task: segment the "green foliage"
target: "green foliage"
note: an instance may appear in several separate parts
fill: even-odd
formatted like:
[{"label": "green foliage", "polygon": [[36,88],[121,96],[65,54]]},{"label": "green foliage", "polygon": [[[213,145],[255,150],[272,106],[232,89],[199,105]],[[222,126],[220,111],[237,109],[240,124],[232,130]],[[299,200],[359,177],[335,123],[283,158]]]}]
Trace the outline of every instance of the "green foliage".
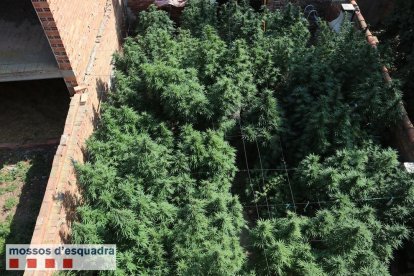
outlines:
[{"label": "green foliage", "polygon": [[325,275],[317,263],[310,245],[307,241],[302,229],[309,224],[308,218],[296,216],[290,213],[287,218],[281,218],[269,220],[259,220],[257,226],[252,231],[252,238],[254,242],[254,248],[255,256],[254,261],[258,275]]},{"label": "green foliage", "polygon": [[302,52],[297,53],[291,66],[291,72],[288,83],[283,99],[286,111],[289,129],[289,134],[286,139],[289,148],[295,148],[293,160],[300,160],[310,153],[325,155],[331,154],[338,148],[360,145],[364,140],[373,139],[387,127],[397,122],[401,115],[399,105],[401,94],[397,83],[385,84],[380,70],[381,66],[381,61],[376,51],[366,44],[362,35],[349,26],[345,26],[339,35],[333,35],[331,30],[325,26],[320,33],[319,40],[316,46],[307,48]]},{"label": "green foliage", "polygon": [[[380,218],[387,222],[391,222],[395,221],[402,222],[411,214],[411,208],[414,198],[414,181],[411,175],[400,168],[397,154],[394,150],[388,149],[382,149],[369,143],[362,148],[340,150],[333,156],[322,161],[319,156],[311,155],[301,162],[294,179],[298,186],[297,190],[306,191],[307,199],[312,201],[317,200],[331,200],[346,197],[352,200],[355,205],[361,207],[367,205],[376,209]],[[365,200],[371,198],[384,198],[384,200]]]},{"label": "green foliage", "polygon": [[4,256],[6,243],[7,243],[7,238],[9,235],[11,231],[12,216],[10,215],[8,215],[4,221],[0,223],[0,255]]},{"label": "green foliage", "polygon": [[55,151],[52,146],[51,148],[35,149],[2,150],[0,154],[0,209],[1,213],[0,224],[0,260],[0,267],[1,275],[16,275],[11,272],[6,272],[6,244],[29,244],[31,240],[43,198],[47,179],[45,176],[49,173]]},{"label": "green foliage", "polygon": [[[408,232],[403,223],[411,214],[413,191],[411,178],[399,169],[396,153],[370,145],[355,150],[399,118],[398,104],[401,98],[397,84],[385,85],[382,81],[379,55],[365,44],[363,37],[347,25],[338,36],[323,25],[316,45],[310,45],[307,24],[297,7],[289,5],[282,11],[254,11],[243,1],[232,1],[220,6],[209,0],[191,0],[183,13],[183,24],[178,29],[165,13],[154,8],[140,14],[137,35],[126,40],[123,53],[116,56],[114,90],[104,107],[100,126],[88,142],[88,163],[77,167],[85,204],[78,209],[78,218],[73,227],[73,243],[116,243],[118,247],[118,275],[237,275],[249,272],[261,275],[360,275],[385,274],[394,249],[399,247]],[[259,220],[246,239],[253,242],[250,259],[241,244],[242,229],[245,223],[239,198],[230,192],[234,183],[245,188],[246,179],[235,178],[244,153],[254,168],[279,168],[300,164],[296,172],[275,173],[271,170],[252,174],[256,203],[284,205],[267,213],[269,220]],[[333,204],[318,207],[314,205],[302,211],[289,205],[283,209],[285,203],[292,203],[291,184],[294,198],[301,202],[322,200]],[[394,196],[393,200],[385,206],[379,201],[369,202],[363,199],[379,197],[389,199]],[[226,141],[226,137],[241,137],[245,140],[242,148],[236,139]],[[290,208],[300,214],[285,213]]]},{"label": "green foliage", "polygon": [[[343,200],[333,207],[318,211],[315,216],[307,217],[290,214],[285,218],[281,218],[259,221],[257,226],[252,230],[257,260],[261,264],[256,266],[261,276],[265,274],[268,266],[271,274],[284,275],[390,275],[388,271],[388,265],[391,259],[393,250],[401,246],[401,241],[408,236],[408,230],[402,225],[391,225],[383,223],[379,220],[374,209],[367,206],[358,208],[347,200]],[[266,258],[269,266],[265,264]]]},{"label": "green foliage", "polygon": [[[288,214],[286,218],[280,217],[282,212],[275,212],[270,214],[274,219],[260,221],[252,231],[257,257],[263,271],[266,267],[263,262],[267,259],[270,264],[271,272],[280,275],[309,275],[309,268],[316,275],[389,275],[388,266],[394,250],[400,247],[409,234],[409,230],[405,225],[412,215],[412,206],[414,199],[414,181],[411,175],[400,168],[396,152],[390,149],[382,149],[370,143],[361,148],[340,150],[334,155],[324,160],[319,156],[311,155],[302,161],[293,175],[291,182],[296,203],[310,203],[310,205],[297,205],[296,211],[302,215]],[[265,193],[272,195],[271,202],[290,202],[290,195],[284,175],[270,178]]]},{"label": "green foliage", "polygon": [[404,91],[407,91],[411,100],[413,96],[410,92],[414,89],[414,47],[414,4],[412,1],[396,0],[394,10],[390,15],[385,25],[386,31],[383,38],[390,40],[393,47],[395,60],[398,70],[396,73],[402,81],[404,85]]},{"label": "green foliage", "polygon": [[12,182],[18,179],[20,179],[24,177],[27,173],[30,167],[30,165],[28,162],[20,161],[12,167],[11,168],[6,170],[4,167],[0,172],[0,182]]},{"label": "green foliage", "polygon": [[238,236],[244,223],[238,199],[228,193],[236,169],[234,151],[223,139],[223,135],[214,131],[198,132],[188,125],[183,127],[176,138],[167,127],[146,113],[139,113],[128,107],[118,108],[107,106],[102,117],[102,126],[88,143],[90,163],[78,167],[79,177],[86,204],[78,209],[79,221],[73,226],[73,241],[79,243],[116,243],[118,247],[118,274],[175,274],[184,275],[202,273],[208,269],[213,275],[224,275],[224,271],[234,273],[239,271],[244,259],[244,253],[239,243]]},{"label": "green foliage", "polygon": [[12,192],[17,189],[17,186],[14,184],[10,184],[8,185],[4,186],[6,187],[0,187],[0,196],[6,193]]},{"label": "green foliage", "polygon": [[211,26],[215,28],[217,27],[218,20],[217,15],[217,9],[218,5],[215,1],[203,0],[189,0],[186,7],[184,12],[181,18],[182,24],[182,28],[185,29],[190,30],[193,35],[198,37],[202,36],[204,31],[204,27],[207,25]]},{"label": "green foliage", "polygon": [[[279,131],[281,122],[277,96],[274,90],[284,81],[283,75],[287,74],[288,64],[296,45],[299,49],[305,48],[308,32],[304,21],[297,10],[292,7],[284,12],[272,12],[257,13],[245,4],[238,4],[233,1],[221,7],[217,15],[215,1],[195,0],[189,2],[188,7],[184,10],[182,27],[175,32],[169,30],[173,23],[160,12],[156,11],[145,12],[141,14],[142,25],[136,38],[126,40],[123,55],[117,56],[115,60],[117,70],[116,74],[115,95],[112,99],[112,104],[119,106],[127,104],[138,110],[144,110],[157,116],[164,120],[176,125],[192,124],[196,129],[205,130],[209,128],[219,129],[227,133],[238,132],[238,120],[242,120],[246,138],[252,141],[260,137],[267,141]],[[262,24],[265,20],[270,22],[264,32]],[[228,32],[227,25],[233,27],[233,35]],[[289,31],[279,28],[282,23]],[[153,26],[148,23],[153,16]]]},{"label": "green foliage", "polygon": [[148,32],[152,30],[160,29],[166,31],[170,33],[174,31],[174,24],[172,20],[170,20],[170,19],[166,13],[162,11],[159,11],[155,5],[151,5],[148,10],[148,12],[144,12],[140,13],[139,23],[137,27],[137,32],[139,33],[143,33]]},{"label": "green foliage", "polygon": [[11,197],[6,199],[4,205],[4,209],[8,211],[9,210],[10,210],[15,207],[18,203],[18,202],[17,198],[13,197]]}]

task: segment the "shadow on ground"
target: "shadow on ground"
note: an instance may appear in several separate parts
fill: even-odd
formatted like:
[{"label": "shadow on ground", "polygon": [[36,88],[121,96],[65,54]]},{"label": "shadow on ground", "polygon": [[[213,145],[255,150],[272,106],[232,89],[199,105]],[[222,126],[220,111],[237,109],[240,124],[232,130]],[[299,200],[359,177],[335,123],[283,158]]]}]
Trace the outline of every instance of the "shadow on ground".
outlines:
[{"label": "shadow on ground", "polygon": [[[26,173],[22,178],[22,183],[20,196],[15,210],[7,229],[0,229],[0,235],[5,235],[5,244],[28,244],[31,240],[36,221],[44,195],[56,147],[54,146],[45,147],[21,151],[0,151],[0,168],[7,165],[16,164],[20,161],[30,161],[30,167]],[[10,272],[5,271],[5,245],[0,250],[0,275],[22,275],[23,272]],[[8,230],[6,234],[4,230]]]},{"label": "shadow on ground", "polygon": [[63,131],[64,126],[69,106],[69,95],[63,79],[46,80],[12,82],[0,83],[0,143],[9,143],[22,145],[43,142],[49,139],[59,139]]}]

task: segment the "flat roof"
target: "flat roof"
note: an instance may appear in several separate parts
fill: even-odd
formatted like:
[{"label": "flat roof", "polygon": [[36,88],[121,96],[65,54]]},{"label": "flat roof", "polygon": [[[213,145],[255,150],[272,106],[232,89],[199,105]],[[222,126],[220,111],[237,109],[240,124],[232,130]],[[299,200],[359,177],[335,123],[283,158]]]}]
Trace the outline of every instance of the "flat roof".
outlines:
[{"label": "flat roof", "polygon": [[30,0],[2,0],[0,12],[0,47],[0,82],[13,81],[42,79],[57,78],[62,77],[53,53],[38,19]]}]

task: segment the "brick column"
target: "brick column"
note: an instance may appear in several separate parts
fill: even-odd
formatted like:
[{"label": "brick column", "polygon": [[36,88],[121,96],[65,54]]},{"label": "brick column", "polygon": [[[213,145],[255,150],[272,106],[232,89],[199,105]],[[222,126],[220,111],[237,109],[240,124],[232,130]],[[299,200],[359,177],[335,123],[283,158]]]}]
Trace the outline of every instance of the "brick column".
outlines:
[{"label": "brick column", "polygon": [[31,0],[33,6],[36,12],[52,50],[56,60],[65,82],[71,94],[74,94],[74,87],[78,86],[78,82],[76,78],[73,70],[63,42],[58,29],[56,25],[55,19],[50,9],[49,4],[46,0]]}]

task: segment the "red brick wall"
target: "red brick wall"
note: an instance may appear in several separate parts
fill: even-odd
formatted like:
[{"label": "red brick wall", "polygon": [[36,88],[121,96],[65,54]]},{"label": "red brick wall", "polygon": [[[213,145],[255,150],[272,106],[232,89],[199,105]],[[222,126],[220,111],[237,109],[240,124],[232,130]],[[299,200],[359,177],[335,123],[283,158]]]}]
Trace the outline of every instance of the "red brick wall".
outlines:
[{"label": "red brick wall", "polygon": [[[120,50],[121,34],[121,28],[123,24],[123,13],[122,0],[50,0],[40,2],[32,2],[38,10],[39,16],[53,18],[48,24],[43,24],[44,27],[49,25],[56,26],[56,36],[60,37],[64,50],[70,62],[64,68],[73,71],[75,83],[82,86],[72,98],[62,137],[54,159],[45,194],[32,238],[32,244],[57,244],[67,242],[70,237],[70,230],[74,212],[74,208],[79,202],[77,182],[73,162],[84,162],[84,152],[85,140],[92,134],[96,122],[99,118],[100,104],[102,94],[107,92],[110,80],[112,68],[111,64],[113,53]],[[51,273],[26,271],[24,275],[51,275]]]},{"label": "red brick wall", "polygon": [[403,125],[399,125],[399,126],[395,128],[395,145],[399,152],[401,161],[406,162],[414,162],[414,142],[410,138],[409,133],[410,129],[406,129]]},{"label": "red brick wall", "polygon": [[[400,122],[394,130],[395,138],[395,143],[399,153],[402,161],[409,162],[414,162],[414,127],[407,114],[404,106],[403,102],[400,102],[400,107],[402,110],[403,116]],[[356,16],[354,20],[358,22],[359,27],[364,30],[367,41],[372,47],[376,48],[379,42],[377,38],[370,32],[368,24],[370,22],[365,19],[362,9],[356,12]],[[389,73],[387,68],[383,65],[382,71],[385,82],[392,82],[392,79]],[[354,5],[354,6],[359,5],[360,1],[350,0],[350,3]]]},{"label": "red brick wall", "polygon": [[77,86],[81,86],[85,85],[85,77],[89,74],[88,69],[95,56],[92,50],[101,27],[101,23],[108,9],[118,6],[117,9],[122,11],[120,5],[122,0],[95,0],[91,1],[87,0],[82,1],[76,0],[31,0],[39,18],[54,53],[67,85],[71,92],[74,92],[73,88]]},{"label": "red brick wall", "polygon": [[78,85],[73,69],[71,65],[65,45],[63,43],[61,33],[57,26],[56,21],[56,16],[50,8],[50,4],[44,0],[31,0],[33,5],[35,9],[50,45],[57,61],[60,70],[70,91],[73,92],[73,87]]}]

